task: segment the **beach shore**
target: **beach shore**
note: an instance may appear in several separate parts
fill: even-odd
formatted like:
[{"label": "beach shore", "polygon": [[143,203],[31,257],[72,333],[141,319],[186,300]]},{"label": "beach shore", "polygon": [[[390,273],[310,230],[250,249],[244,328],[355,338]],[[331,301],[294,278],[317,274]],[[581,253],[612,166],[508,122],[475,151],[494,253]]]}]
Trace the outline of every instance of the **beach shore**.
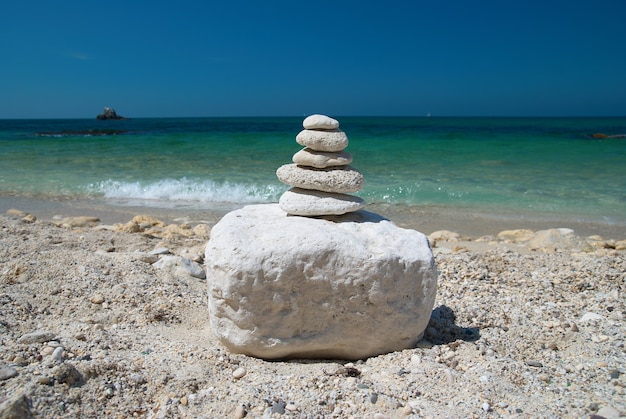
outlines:
[{"label": "beach shore", "polygon": [[[215,208],[211,210],[148,208],[137,205],[110,205],[93,201],[55,201],[2,197],[0,205],[0,417],[208,417],[348,417],[361,418],[426,417],[619,417],[626,414],[626,303],[625,227],[508,217],[417,209],[410,211],[385,206],[367,207],[405,227],[429,233],[439,273],[439,288],[429,327],[418,347],[353,362],[358,374],[344,374],[345,360],[297,360],[269,362],[228,352],[212,337],[208,324],[207,282],[200,273],[184,267],[183,258],[202,267],[204,248],[212,227],[229,208]],[[537,232],[553,227],[574,229],[574,233],[558,230],[543,236]]]},{"label": "beach shore", "polygon": [[[574,216],[569,216],[516,211],[517,212],[487,211],[476,209],[455,207],[419,206],[380,204],[368,204],[365,209],[383,216],[401,227],[414,229],[428,235],[437,230],[448,230],[456,232],[465,237],[479,237],[487,235],[496,235],[502,230],[521,229],[540,230],[552,228],[568,228],[574,230],[577,235],[584,237],[596,235],[615,240],[626,238],[626,222],[605,222],[597,220],[582,220]],[[56,216],[60,217],[84,215],[98,217],[103,224],[124,223],[137,214],[144,214],[153,216],[167,222],[183,219],[200,221],[213,226],[228,212],[244,206],[243,204],[216,203],[211,206],[190,203],[186,205],[180,204],[168,206],[146,201],[87,199],[48,199],[23,196],[0,195],[0,215],[10,209],[15,208],[38,215],[41,219],[51,219]]]}]

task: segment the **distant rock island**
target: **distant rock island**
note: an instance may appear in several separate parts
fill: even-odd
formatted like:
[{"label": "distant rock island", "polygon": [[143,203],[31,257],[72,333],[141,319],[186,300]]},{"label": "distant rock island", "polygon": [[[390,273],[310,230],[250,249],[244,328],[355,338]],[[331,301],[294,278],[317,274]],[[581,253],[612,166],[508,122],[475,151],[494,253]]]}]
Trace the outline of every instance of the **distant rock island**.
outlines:
[{"label": "distant rock island", "polygon": [[119,120],[128,119],[124,117],[117,114],[114,108],[104,107],[104,110],[102,114],[97,115],[96,119],[99,120]]}]

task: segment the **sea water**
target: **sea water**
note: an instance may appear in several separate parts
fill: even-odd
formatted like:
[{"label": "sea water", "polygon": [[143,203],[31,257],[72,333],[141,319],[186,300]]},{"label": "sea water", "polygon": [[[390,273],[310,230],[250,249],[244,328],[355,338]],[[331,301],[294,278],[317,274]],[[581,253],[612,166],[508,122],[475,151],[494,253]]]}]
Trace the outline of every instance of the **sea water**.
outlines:
[{"label": "sea water", "polygon": [[[626,224],[626,137],[626,118],[465,118],[413,117],[338,117],[342,128],[347,134],[354,167],[364,174],[365,186],[358,194],[369,203],[414,208],[427,207],[464,208],[479,212],[534,214],[538,216],[565,216],[585,221]],[[115,205],[131,203],[143,206],[201,208],[228,203],[234,205],[275,202],[288,187],[277,180],[275,172],[280,165],[290,163],[293,154],[302,148],[294,141],[304,119],[297,117],[270,118],[154,118],[107,121],[86,120],[0,120],[0,195],[37,197],[49,199],[74,198],[100,199]]]}]

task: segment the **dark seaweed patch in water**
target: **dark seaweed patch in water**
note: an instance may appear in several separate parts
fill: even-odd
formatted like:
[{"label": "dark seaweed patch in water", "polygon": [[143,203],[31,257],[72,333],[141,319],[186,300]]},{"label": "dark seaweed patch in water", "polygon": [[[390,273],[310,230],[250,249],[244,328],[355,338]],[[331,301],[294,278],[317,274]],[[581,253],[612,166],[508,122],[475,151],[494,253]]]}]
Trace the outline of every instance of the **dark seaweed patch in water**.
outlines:
[{"label": "dark seaweed patch in water", "polygon": [[39,136],[50,137],[56,137],[79,136],[107,136],[125,134],[129,132],[128,130],[104,129],[93,129],[89,130],[66,130],[55,132],[38,132],[35,134]]}]

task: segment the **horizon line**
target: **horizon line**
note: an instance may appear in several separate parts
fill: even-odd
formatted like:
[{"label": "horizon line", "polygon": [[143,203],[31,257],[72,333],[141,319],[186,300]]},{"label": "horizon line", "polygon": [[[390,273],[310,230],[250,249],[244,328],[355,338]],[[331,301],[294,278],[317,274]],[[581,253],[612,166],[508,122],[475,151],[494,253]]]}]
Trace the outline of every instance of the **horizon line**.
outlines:
[{"label": "horizon line", "polygon": [[[626,115],[522,115],[433,115],[429,114],[425,115],[355,115],[346,114],[342,115],[327,115],[336,118],[425,118],[423,119],[435,118],[533,118],[537,119],[542,118],[626,118]],[[133,117],[123,116],[123,119],[109,121],[119,121],[137,119],[180,119],[203,118],[296,118],[302,118],[313,114],[314,113],[302,115],[242,115],[186,116],[137,116]],[[0,116],[0,120],[92,120],[102,122],[95,117],[4,117]]]}]

